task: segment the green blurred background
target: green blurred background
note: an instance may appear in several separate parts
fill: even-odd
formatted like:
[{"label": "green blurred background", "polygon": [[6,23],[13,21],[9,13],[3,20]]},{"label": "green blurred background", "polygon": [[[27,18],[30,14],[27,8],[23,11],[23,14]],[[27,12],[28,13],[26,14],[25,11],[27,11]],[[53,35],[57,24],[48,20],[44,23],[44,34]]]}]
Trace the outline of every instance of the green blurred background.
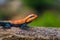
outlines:
[{"label": "green blurred background", "polygon": [[[33,26],[38,26],[51,27],[60,27],[60,0],[22,0],[22,1],[24,7],[28,8],[33,9],[38,16],[38,18],[28,25]],[[4,12],[0,10],[0,19],[5,19],[3,18],[7,19],[9,16],[6,15],[8,14],[4,14],[2,13],[7,13],[9,12]],[[10,1],[12,0],[8,0]],[[21,1],[21,0],[18,0],[20,1]]]}]

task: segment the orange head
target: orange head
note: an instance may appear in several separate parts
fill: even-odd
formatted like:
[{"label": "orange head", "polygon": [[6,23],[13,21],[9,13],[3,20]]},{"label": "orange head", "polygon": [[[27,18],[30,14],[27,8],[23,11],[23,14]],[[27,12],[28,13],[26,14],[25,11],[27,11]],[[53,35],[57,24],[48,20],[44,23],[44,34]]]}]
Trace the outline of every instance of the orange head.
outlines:
[{"label": "orange head", "polygon": [[37,15],[35,14],[31,14],[29,15],[25,18],[25,22],[30,22],[37,18]]}]

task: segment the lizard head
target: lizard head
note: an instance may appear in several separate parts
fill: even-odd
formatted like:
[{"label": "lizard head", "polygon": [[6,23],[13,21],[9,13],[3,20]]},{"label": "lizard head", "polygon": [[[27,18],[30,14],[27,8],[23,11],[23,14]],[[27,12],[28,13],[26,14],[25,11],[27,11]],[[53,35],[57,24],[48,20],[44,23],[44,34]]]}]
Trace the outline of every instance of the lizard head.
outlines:
[{"label": "lizard head", "polygon": [[38,16],[35,14],[32,14],[28,15],[25,19],[26,22],[30,22],[37,18]]}]

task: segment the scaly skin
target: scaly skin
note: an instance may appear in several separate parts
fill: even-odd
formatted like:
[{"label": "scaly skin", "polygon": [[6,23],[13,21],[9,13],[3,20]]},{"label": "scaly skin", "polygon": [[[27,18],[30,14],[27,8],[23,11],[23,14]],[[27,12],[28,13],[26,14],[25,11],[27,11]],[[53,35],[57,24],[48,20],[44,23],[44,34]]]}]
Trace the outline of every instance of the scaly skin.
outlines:
[{"label": "scaly skin", "polygon": [[10,20],[7,22],[0,22],[0,25],[4,27],[2,28],[10,28],[14,26],[15,27],[19,27],[24,29],[28,29],[26,28],[27,26],[27,24],[37,18],[37,15],[35,14],[30,14],[32,15],[28,15],[26,18],[18,20]]},{"label": "scaly skin", "polygon": [[37,15],[35,14],[31,14],[26,17],[26,18],[18,20],[10,20],[10,23],[15,24],[19,24],[28,23],[32,21],[37,18]]}]

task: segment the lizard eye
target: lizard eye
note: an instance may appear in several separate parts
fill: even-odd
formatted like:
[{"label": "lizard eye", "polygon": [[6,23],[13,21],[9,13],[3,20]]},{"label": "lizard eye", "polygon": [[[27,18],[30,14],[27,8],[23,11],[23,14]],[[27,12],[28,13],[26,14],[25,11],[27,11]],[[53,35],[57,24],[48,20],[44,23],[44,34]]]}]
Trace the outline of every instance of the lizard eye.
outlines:
[{"label": "lizard eye", "polygon": [[30,18],[31,18],[35,16],[30,16]]}]

